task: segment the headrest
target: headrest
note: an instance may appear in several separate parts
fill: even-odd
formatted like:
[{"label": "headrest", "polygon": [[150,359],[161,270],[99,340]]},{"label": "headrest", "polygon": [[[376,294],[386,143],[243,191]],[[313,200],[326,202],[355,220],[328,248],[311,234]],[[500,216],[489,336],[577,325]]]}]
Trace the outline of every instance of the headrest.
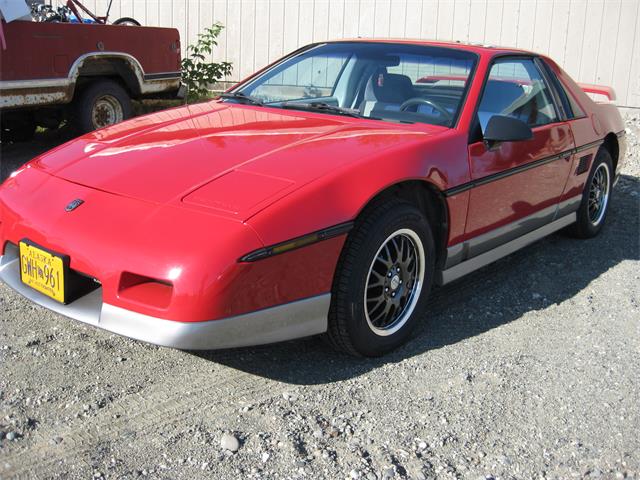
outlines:
[{"label": "headrest", "polygon": [[388,73],[385,69],[380,69],[372,76],[369,82],[367,95],[365,99],[379,102],[400,104],[413,96],[413,85],[409,77],[405,75]]}]

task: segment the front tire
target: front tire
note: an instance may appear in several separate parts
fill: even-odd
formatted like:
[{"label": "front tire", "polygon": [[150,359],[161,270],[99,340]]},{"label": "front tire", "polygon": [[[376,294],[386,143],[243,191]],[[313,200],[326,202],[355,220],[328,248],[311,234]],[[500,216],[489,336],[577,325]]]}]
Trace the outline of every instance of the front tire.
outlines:
[{"label": "front tire", "polygon": [[435,251],[433,237],[429,224],[423,213],[413,205],[400,200],[394,200],[371,210],[358,221],[345,244],[337,270],[333,288],[327,336],[332,346],[353,355],[373,357],[383,355],[406,342],[426,308],[426,302],[433,280],[435,265]]},{"label": "front tire", "polygon": [[596,155],[592,168],[584,188],[583,197],[579,208],[577,212],[577,221],[569,229],[570,234],[575,237],[584,239],[594,237],[599,234],[602,229],[605,222],[610,201],[613,178],[614,174],[611,155],[606,149],[602,148]]}]

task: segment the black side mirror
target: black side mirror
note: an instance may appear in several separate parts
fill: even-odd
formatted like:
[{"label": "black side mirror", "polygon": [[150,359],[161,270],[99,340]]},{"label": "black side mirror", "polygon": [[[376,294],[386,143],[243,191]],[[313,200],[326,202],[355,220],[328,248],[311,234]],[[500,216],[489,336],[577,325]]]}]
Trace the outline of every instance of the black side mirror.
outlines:
[{"label": "black side mirror", "polygon": [[501,142],[508,142],[528,140],[533,138],[533,133],[530,127],[521,120],[511,117],[500,115],[495,115],[490,118],[485,130],[483,137],[485,141],[492,145]]}]

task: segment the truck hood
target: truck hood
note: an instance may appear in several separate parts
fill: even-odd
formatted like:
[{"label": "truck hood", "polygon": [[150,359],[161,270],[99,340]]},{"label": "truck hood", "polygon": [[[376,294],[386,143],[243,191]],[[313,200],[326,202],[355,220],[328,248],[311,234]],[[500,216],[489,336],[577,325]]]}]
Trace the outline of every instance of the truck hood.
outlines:
[{"label": "truck hood", "polygon": [[427,137],[446,130],[441,127],[402,125],[303,112],[213,102],[163,111],[131,120],[81,137],[44,154],[33,162],[32,166],[65,180],[98,190],[160,204],[175,202],[194,208],[211,210],[243,220],[259,209],[311,181],[349,162],[407,142],[424,141]]}]

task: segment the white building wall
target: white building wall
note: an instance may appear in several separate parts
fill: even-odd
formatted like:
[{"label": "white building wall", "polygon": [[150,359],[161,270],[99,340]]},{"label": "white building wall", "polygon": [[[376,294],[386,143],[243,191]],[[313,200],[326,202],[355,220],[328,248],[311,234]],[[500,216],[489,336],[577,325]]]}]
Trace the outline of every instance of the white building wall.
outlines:
[{"label": "white building wall", "polygon": [[[218,20],[227,26],[220,38],[220,44],[213,57],[218,60],[225,59],[233,63],[234,71],[228,80],[236,81],[300,46],[311,42],[329,39],[361,37],[395,37],[469,41],[529,49],[549,55],[579,82],[612,85],[617,92],[619,106],[640,107],[640,0],[114,0],[111,17],[133,16],[144,25],[173,26],[180,30],[183,46],[194,42],[198,32]],[[109,0],[85,0],[85,4],[99,14],[104,13]]]}]

